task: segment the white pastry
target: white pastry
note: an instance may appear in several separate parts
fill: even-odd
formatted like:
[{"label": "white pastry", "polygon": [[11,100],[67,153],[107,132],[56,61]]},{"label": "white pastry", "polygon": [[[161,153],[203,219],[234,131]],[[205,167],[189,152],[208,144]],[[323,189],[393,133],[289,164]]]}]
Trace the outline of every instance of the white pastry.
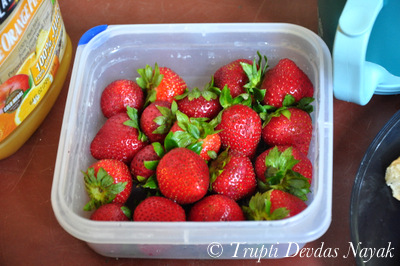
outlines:
[{"label": "white pastry", "polygon": [[386,170],[385,176],[386,184],[390,187],[392,191],[393,197],[400,201],[400,156],[399,158],[392,162]]}]

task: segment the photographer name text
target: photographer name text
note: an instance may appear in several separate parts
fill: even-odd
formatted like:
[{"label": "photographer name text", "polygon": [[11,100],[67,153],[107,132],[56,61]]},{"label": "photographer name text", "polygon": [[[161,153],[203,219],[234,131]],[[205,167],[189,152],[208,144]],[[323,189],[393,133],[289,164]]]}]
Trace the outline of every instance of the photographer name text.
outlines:
[{"label": "photographer name text", "polygon": [[[246,242],[231,242],[229,251],[230,249],[231,254],[225,254],[225,256],[229,256],[233,258],[249,258],[258,259],[258,263],[262,258],[271,258],[292,257],[307,258],[311,257],[320,258],[337,258],[341,256],[344,258],[357,257],[361,258],[365,263],[369,261],[373,258],[394,258],[394,249],[391,242],[388,242],[387,246],[379,248],[364,247],[361,241],[355,245],[351,242],[348,242],[349,246],[346,250],[341,250],[338,248],[325,247],[325,243],[322,241],[320,247],[314,248],[305,247],[301,248],[299,244],[292,242],[285,244],[283,248],[279,243],[266,245],[262,245],[255,247],[249,247]],[[214,242],[209,244],[207,250],[209,256],[215,258],[220,257],[223,253],[223,247],[219,242]]]}]

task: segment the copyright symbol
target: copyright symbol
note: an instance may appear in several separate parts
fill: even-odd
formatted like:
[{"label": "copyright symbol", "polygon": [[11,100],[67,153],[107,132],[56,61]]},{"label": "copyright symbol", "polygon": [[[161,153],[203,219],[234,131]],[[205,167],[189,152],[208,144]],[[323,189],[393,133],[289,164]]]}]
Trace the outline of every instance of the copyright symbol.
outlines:
[{"label": "copyright symbol", "polygon": [[221,256],[223,252],[223,248],[221,244],[217,242],[213,242],[208,245],[207,250],[208,255],[213,258],[217,258]]}]

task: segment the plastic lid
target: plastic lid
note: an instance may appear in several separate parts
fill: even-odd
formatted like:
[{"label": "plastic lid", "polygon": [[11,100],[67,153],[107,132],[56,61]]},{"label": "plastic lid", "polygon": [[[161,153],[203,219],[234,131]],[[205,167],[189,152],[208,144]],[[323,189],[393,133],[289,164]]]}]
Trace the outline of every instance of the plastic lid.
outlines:
[{"label": "plastic lid", "polygon": [[109,25],[99,25],[90,29],[83,34],[79,41],[78,45],[82,45],[86,44],[94,37],[101,32],[105,30],[108,26]]},{"label": "plastic lid", "polygon": [[335,98],[363,105],[367,104],[374,94],[396,94],[400,93],[400,78],[391,74],[381,65],[371,62],[366,61],[366,54],[371,32],[377,17],[384,5],[387,4],[384,0],[348,0],[340,17],[334,43],[333,54],[333,81]]}]

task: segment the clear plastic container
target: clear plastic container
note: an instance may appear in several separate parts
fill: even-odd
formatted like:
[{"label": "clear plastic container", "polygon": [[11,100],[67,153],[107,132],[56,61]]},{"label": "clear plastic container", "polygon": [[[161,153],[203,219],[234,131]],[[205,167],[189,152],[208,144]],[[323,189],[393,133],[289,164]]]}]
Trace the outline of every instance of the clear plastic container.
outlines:
[{"label": "clear plastic container", "polygon": [[3,6],[0,27],[0,81],[0,160],[12,155],[24,144],[40,125],[54,104],[63,86],[70,65],[72,50],[71,42],[65,30],[59,7],[58,2],[53,0],[39,1],[6,1],[11,6]]},{"label": "clear plastic container", "polygon": [[[239,259],[250,258],[250,251],[244,254],[245,248],[262,249],[267,259],[295,255],[304,244],[317,239],[325,233],[331,222],[332,196],[332,151],[333,135],[332,70],[330,53],[324,42],[314,33],[302,27],[290,24],[247,23],[241,24],[183,24],[99,26],[90,30],[82,37],[77,49],[62,127],[52,189],[51,201],[55,215],[62,227],[73,236],[85,242],[95,251],[105,256],[147,258],[210,258]],[[219,66],[238,58],[255,58],[257,50],[266,55],[271,68],[283,57],[292,58],[308,75],[316,88],[313,117],[314,130],[309,156],[314,166],[314,180],[307,209],[292,218],[278,221],[206,222],[154,222],[150,223],[120,222],[96,222],[89,219],[90,213],[83,211],[83,206],[88,200],[84,187],[81,170],[85,170],[94,160],[89,151],[90,142],[105,120],[100,109],[100,95],[104,87],[113,80],[123,78],[135,79],[138,75],[136,69],[156,62],[160,65],[169,66],[182,75],[189,86],[202,88]]]}]

